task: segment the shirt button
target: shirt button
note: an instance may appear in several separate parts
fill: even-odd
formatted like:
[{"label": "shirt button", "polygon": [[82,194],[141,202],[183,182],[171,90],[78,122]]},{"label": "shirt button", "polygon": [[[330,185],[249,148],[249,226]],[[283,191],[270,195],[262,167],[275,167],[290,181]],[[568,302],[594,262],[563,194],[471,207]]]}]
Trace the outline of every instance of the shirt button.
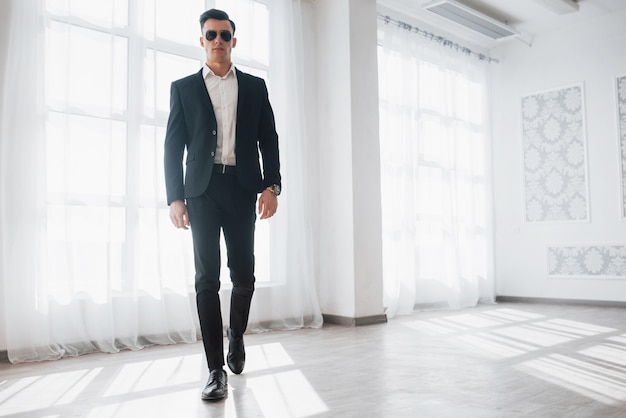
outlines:
[{"label": "shirt button", "polygon": [[216,135],[216,130],[213,130],[212,133],[214,135]]},{"label": "shirt button", "polygon": [[211,156],[214,157],[215,153],[216,152],[211,152]]}]

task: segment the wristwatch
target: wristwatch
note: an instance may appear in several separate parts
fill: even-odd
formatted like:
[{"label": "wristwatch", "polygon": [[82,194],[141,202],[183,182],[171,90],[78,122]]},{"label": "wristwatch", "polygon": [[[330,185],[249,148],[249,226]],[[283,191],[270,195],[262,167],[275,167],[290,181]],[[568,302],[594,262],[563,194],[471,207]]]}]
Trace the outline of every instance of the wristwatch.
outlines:
[{"label": "wristwatch", "polygon": [[281,192],[281,186],[277,184],[274,184],[270,186],[265,189],[268,190],[272,192],[275,196],[279,196]]}]

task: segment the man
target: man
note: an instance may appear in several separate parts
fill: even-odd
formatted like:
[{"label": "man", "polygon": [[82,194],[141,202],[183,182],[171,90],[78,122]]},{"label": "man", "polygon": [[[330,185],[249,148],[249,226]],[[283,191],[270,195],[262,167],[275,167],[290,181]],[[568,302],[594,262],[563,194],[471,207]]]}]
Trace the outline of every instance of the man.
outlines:
[{"label": "man", "polygon": [[[164,159],[167,197],[172,222],[178,228],[191,229],[194,249],[196,299],[203,342],[209,369],[209,379],[202,392],[202,400],[217,400],[225,397],[227,390],[227,376],[224,370],[223,328],[219,296],[220,282],[220,230],[224,234],[231,280],[233,285],[230,310],[230,324],[226,332],[229,342],[227,364],[233,373],[241,374],[245,363],[243,336],[247,326],[251,300],[254,290],[254,251],[255,205],[258,192],[258,212],[263,220],[269,218],[276,212],[281,183],[278,143],[273,114],[264,80],[237,70],[231,61],[231,50],[236,46],[235,23],[222,10],[210,9],[200,16],[201,35],[200,42],[206,53],[206,64],[199,72],[171,83],[170,112],[166,133]],[[182,158],[186,147],[186,171],[183,176]],[[262,158],[262,171],[259,159],[259,150]]]}]

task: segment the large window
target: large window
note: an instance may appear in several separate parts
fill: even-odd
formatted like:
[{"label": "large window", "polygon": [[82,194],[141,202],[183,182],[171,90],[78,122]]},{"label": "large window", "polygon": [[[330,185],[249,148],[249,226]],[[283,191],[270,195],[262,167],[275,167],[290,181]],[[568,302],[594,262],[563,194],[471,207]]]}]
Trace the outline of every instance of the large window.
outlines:
[{"label": "large window", "polygon": [[491,299],[490,253],[489,168],[489,143],[487,109],[487,67],[485,63],[434,42],[421,35],[382,22],[379,27],[379,77],[382,203],[383,221],[383,268],[386,306],[391,314],[411,312],[416,306],[457,308],[475,305],[480,299]]},{"label": "large window", "polygon": [[[199,72],[205,59],[198,19],[203,10],[215,7],[226,10],[237,24],[237,47],[232,51],[236,67],[266,78],[276,119],[283,160],[281,171],[286,181],[278,215],[256,223],[257,292],[250,312],[249,331],[320,326],[323,318],[316,297],[307,201],[300,192],[308,181],[302,174],[307,139],[302,119],[304,104],[300,82],[304,67],[301,27],[299,2],[276,0],[14,0],[3,17],[8,36],[0,54],[6,63],[2,87],[5,99],[0,116],[1,242],[0,262],[6,317],[2,324],[10,362],[50,360],[100,351],[114,353],[124,349],[138,350],[148,345],[198,341],[200,325],[196,309],[191,231],[176,229],[170,222],[164,187],[163,154],[171,81]],[[223,319],[229,314],[230,276],[223,270],[221,295]]]},{"label": "large window", "polygon": [[[163,144],[169,108],[170,82],[198,71],[204,62],[204,50],[199,46],[200,31],[198,19],[201,12],[212,7],[226,9],[237,24],[237,37],[243,40],[233,52],[233,58],[238,68],[269,79],[269,7],[264,2],[248,0],[184,0],[101,0],[96,2],[76,0],[46,0],[45,61],[44,60],[46,120],[46,160],[39,163],[46,165],[47,233],[47,270],[50,294],[60,303],[82,293],[95,300],[104,300],[112,294],[139,289],[150,294],[165,287],[180,293],[187,292],[194,283],[190,235],[176,230],[170,223],[166,202],[163,169]],[[257,281],[269,282],[269,229],[266,223],[258,223],[256,237]],[[229,283],[225,259],[222,276]],[[180,275],[188,277],[186,285],[181,285]]]}]

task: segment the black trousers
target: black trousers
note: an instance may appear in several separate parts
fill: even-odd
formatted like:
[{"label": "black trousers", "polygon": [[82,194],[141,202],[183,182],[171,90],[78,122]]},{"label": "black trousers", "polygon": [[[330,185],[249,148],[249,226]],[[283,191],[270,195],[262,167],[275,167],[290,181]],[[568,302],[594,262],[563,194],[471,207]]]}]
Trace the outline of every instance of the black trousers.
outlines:
[{"label": "black trousers", "polygon": [[224,364],[223,327],[219,294],[220,286],[220,231],[223,232],[227,250],[228,265],[232,284],[230,311],[230,326],[235,336],[243,335],[247,326],[251,301],[254,290],[254,235],[256,216],[255,209],[256,193],[243,189],[239,184],[236,174],[217,171],[213,172],[208,188],[204,194],[196,198],[186,199],[193,240],[195,269],[195,284],[197,305],[202,336],[209,369],[221,368]]}]

